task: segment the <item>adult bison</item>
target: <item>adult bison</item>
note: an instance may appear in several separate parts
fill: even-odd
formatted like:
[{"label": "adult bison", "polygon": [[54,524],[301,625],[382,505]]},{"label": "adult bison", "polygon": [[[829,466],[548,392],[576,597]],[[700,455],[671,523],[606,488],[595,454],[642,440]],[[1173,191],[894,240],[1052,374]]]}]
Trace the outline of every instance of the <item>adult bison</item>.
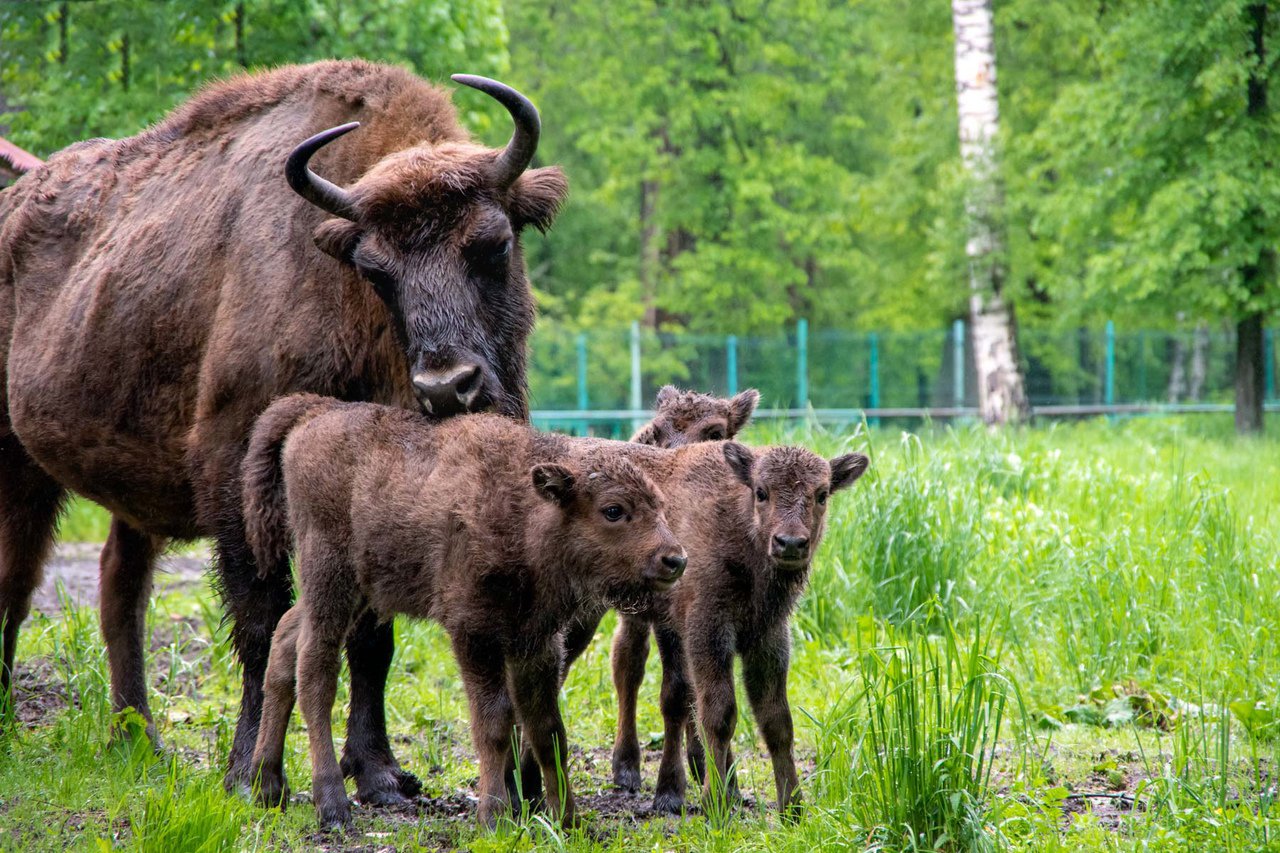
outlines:
[{"label": "adult bison", "polygon": [[[153,562],[167,540],[215,536],[217,569],[244,674],[243,697],[227,775],[228,784],[245,783],[260,714],[262,681],[272,629],[292,599],[288,571],[258,572],[244,540],[238,471],[254,419],[277,395],[301,391],[402,406],[442,416],[480,408],[526,417],[525,358],[534,310],[518,238],[523,227],[547,228],[568,190],[558,168],[528,169],[539,137],[539,115],[529,100],[503,84],[477,77],[454,78],[499,100],[515,120],[515,133],[501,151],[475,145],[459,126],[448,93],[400,69],[357,61],[332,61],[244,76],[211,86],[137,137],[73,144],[0,195],[0,528],[0,619],[4,623],[0,700],[8,699],[18,630],[49,549],[56,516],[68,489],[88,496],[113,513],[112,528],[101,558],[101,621],[108,648],[114,707],[133,706],[149,718],[142,643]],[[355,679],[344,769],[367,800],[394,799],[417,784],[393,762],[382,723],[382,684],[392,651],[390,627],[367,621],[347,646]]]}]

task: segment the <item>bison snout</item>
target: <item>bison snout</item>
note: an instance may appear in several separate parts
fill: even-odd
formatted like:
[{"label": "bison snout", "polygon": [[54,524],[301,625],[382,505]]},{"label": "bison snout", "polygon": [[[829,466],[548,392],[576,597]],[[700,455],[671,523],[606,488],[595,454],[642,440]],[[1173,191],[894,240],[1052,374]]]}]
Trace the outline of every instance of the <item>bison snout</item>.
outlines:
[{"label": "bison snout", "polygon": [[773,535],[772,548],[772,554],[775,559],[787,562],[797,562],[807,559],[809,550],[809,537],[802,536],[782,535]]},{"label": "bison snout", "polygon": [[415,374],[412,381],[418,400],[427,414],[446,417],[476,409],[480,401],[483,382],[483,370],[478,363],[458,363],[440,370],[425,370]]},{"label": "bison snout", "polygon": [[657,589],[664,590],[671,587],[683,574],[687,565],[687,558],[683,551],[676,553],[664,554],[648,574],[648,578]]}]

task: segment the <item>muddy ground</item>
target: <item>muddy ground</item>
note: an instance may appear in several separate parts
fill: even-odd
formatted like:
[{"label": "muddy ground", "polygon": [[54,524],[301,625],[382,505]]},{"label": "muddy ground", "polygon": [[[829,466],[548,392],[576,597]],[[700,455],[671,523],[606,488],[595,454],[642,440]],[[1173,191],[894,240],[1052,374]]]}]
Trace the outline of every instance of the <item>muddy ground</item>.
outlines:
[{"label": "muddy ground", "polygon": [[[46,565],[44,579],[34,597],[34,609],[48,615],[57,615],[61,608],[58,597],[59,581],[71,603],[82,606],[96,606],[98,601],[99,556],[102,546],[96,543],[59,543],[52,558]],[[159,561],[155,575],[155,590],[159,592],[191,588],[206,582],[206,574],[210,560],[208,549],[200,545],[167,552]]]}]

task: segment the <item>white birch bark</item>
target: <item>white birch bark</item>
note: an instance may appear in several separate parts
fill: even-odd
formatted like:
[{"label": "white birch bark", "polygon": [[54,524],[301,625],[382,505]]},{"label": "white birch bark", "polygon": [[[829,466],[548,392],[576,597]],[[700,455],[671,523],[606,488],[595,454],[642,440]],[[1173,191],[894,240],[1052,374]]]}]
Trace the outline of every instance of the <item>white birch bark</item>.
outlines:
[{"label": "white birch bark", "polygon": [[998,220],[1003,199],[997,166],[995,146],[999,122],[992,8],[990,0],[952,0],[960,147],[962,159],[970,175],[970,191],[965,202],[970,231],[966,245],[970,274],[970,319],[981,419],[990,426],[1026,420],[1031,415],[1017,350],[1014,311],[1002,296],[1006,274],[1003,239]]}]

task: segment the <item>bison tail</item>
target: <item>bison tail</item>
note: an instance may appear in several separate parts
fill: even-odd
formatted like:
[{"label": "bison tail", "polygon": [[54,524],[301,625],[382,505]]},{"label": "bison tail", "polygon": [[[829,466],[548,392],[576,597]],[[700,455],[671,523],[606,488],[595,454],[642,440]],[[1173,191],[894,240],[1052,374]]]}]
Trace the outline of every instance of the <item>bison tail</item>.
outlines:
[{"label": "bison tail", "polygon": [[336,402],[332,399],[312,394],[296,394],[278,399],[259,416],[252,431],[248,451],[242,463],[242,500],[246,538],[258,567],[259,577],[265,577],[286,567],[292,551],[292,536],[289,526],[281,454],[284,443],[291,431],[310,415],[317,414]]}]

